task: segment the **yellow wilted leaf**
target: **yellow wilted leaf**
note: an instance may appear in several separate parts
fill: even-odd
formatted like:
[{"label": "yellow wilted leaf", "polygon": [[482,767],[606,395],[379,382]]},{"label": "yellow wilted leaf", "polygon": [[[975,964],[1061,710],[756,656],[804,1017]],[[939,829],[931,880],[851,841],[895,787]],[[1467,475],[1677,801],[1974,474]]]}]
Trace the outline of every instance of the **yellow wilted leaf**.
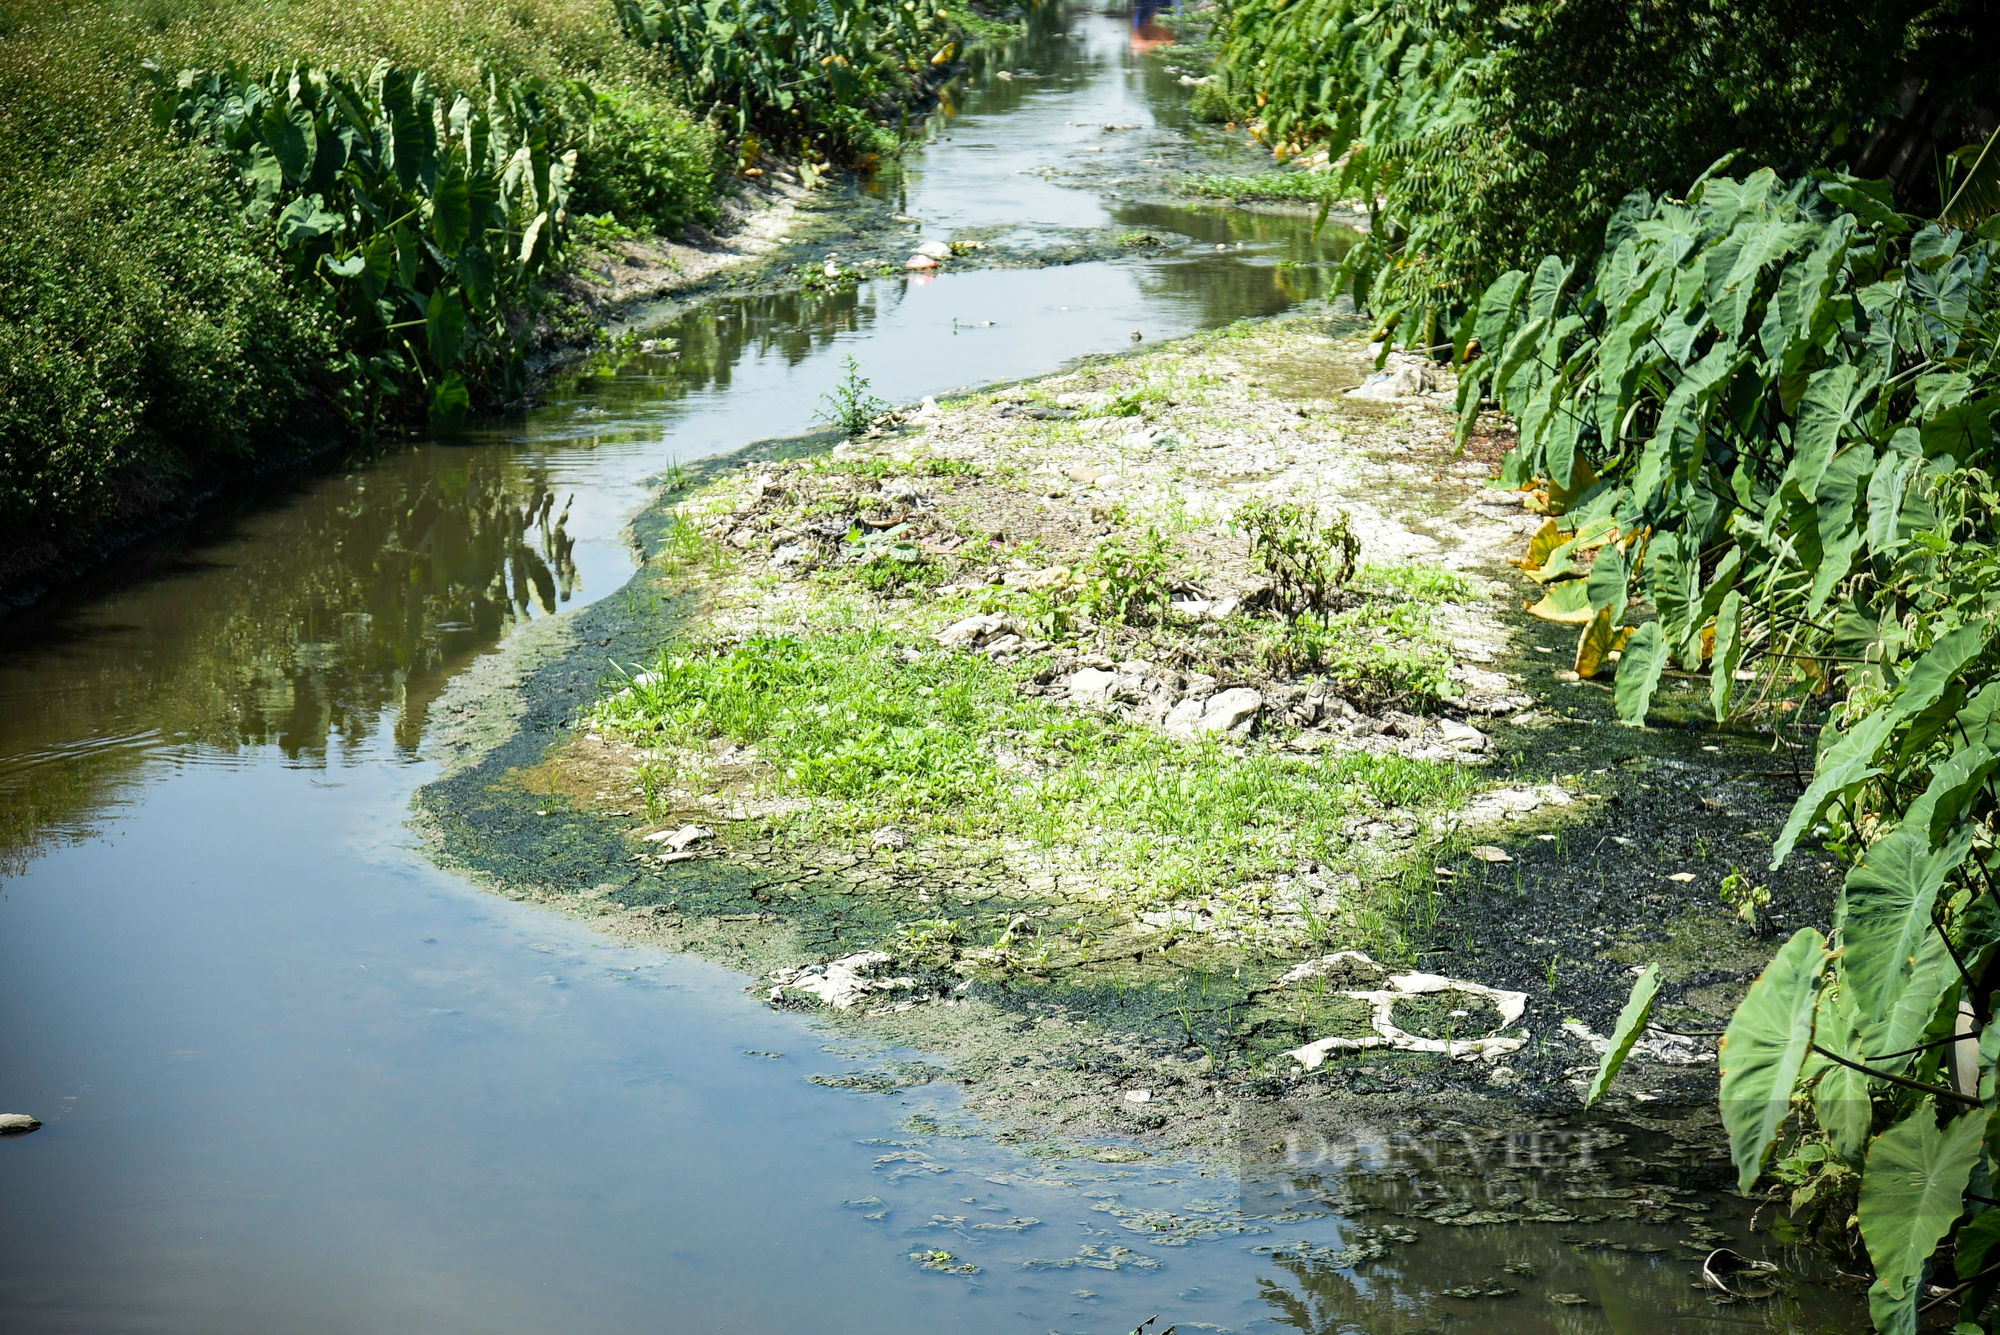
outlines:
[{"label": "yellow wilted leaf", "polygon": [[1513,565],[1532,572],[1544,567],[1550,555],[1563,541],[1563,533],[1553,519],[1548,519],[1534,534],[1526,551],[1520,558],[1508,558]]},{"label": "yellow wilted leaf", "polygon": [[1561,513],[1573,500],[1586,494],[1600,479],[1586,456],[1579,451],[1574,460],[1571,485],[1567,488],[1560,487],[1551,480],[1548,485],[1547,497],[1549,513]]},{"label": "yellow wilted leaf", "polygon": [[1579,677],[1591,678],[1615,661],[1637,629],[1629,626],[1614,627],[1612,620],[1613,605],[1607,604],[1592,615],[1580,636],[1574,668]]},{"label": "yellow wilted leaf", "polygon": [[1553,584],[1540,601],[1527,607],[1527,611],[1538,618],[1561,624],[1583,624],[1591,620],[1592,610],[1589,605],[1586,582],[1578,578]]},{"label": "yellow wilted leaf", "polygon": [[1539,571],[1528,570],[1529,576],[1544,584],[1572,573],[1572,556],[1604,545],[1603,534],[1615,530],[1613,521],[1607,518],[1598,518],[1590,521],[1568,536],[1566,541],[1552,551]]},{"label": "yellow wilted leaf", "polygon": [[1607,603],[1604,607],[1597,609],[1585,625],[1578,642],[1573,670],[1582,678],[1592,678],[1605,666],[1612,649],[1613,635],[1612,618],[1613,606]]},{"label": "yellow wilted leaf", "polygon": [[1541,490],[1535,490],[1530,492],[1523,506],[1524,510],[1531,513],[1547,515],[1555,512],[1550,505],[1548,492]]},{"label": "yellow wilted leaf", "polygon": [[1578,554],[1589,554],[1609,544],[1622,542],[1623,536],[1614,521],[1608,519],[1592,520],[1579,531],[1574,550]]}]

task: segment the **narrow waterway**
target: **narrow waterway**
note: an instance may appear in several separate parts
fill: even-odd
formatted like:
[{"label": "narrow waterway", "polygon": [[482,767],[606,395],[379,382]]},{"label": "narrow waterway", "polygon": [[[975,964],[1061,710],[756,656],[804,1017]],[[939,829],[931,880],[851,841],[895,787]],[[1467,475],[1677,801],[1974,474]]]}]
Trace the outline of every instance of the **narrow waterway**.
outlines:
[{"label": "narrow waterway", "polygon": [[[1510,1330],[1791,1328],[1769,1305],[1717,1317],[1633,1222],[1595,1225],[1596,1254],[1558,1240],[1464,1229],[1355,1275],[1398,1240],[1350,1222],[1364,1177],[1417,1193],[1549,1173],[1599,1185],[1616,1137],[1530,1129],[1501,1143],[1440,1127],[1320,1128],[1259,1187],[1151,1162],[1037,1161],[968,1132],[948,1087],[876,1095],[812,1083],[868,1058],[745,993],[746,979],[695,960],[607,944],[576,923],[492,896],[430,865],[405,826],[412,792],[438,772],[425,750],[429,706],[450,679],[520,626],[617,592],[635,568],[626,526],[668,466],[806,429],[849,355],[892,401],[1056,369],[1069,359],[1281,310],[1312,294],[1313,262],[1332,251],[1305,219],[1176,206],[1160,192],[1166,164],[1190,161],[1191,128],[1179,75],[1142,50],[1172,35],[1162,20],[1080,10],[1060,17],[960,90],[929,142],[875,186],[915,242],[977,229],[1016,248],[1115,228],[1173,238],[1123,259],[875,281],[845,293],[721,298],[660,316],[676,354],[640,357],[518,420],[243,496],[68,598],[0,629],[0,1110],[35,1112],[45,1129],[0,1145],[0,1328],[9,1331],[1125,1331],[1155,1312],[1186,1329],[1413,1330],[1499,1319]],[[1436,1297],[1511,1261],[1582,1291],[1576,1306],[1487,1291]]]}]

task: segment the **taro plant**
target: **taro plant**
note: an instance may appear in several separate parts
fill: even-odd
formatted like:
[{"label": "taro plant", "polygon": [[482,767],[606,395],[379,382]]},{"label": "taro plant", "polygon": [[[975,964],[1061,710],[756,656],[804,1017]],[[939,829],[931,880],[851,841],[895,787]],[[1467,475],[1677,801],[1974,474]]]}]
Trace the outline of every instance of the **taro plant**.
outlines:
[{"label": "taro plant", "polygon": [[[1701,180],[1685,200],[1628,197],[1588,278],[1558,258],[1496,282],[1461,329],[1463,410],[1469,426],[1483,394],[1497,397],[1520,427],[1503,472],[1571,531],[1606,521],[1614,528],[1577,597],[1590,616],[1618,624],[1645,600],[1657,611],[1626,640],[1614,690],[1622,719],[1643,725],[1664,680],[1684,681],[1718,721],[1769,727],[1777,745],[1814,730],[1813,776],[1772,847],[1774,869],[1815,829],[1848,864],[1829,938],[1807,927],[1787,940],[1735,1013],[1721,1047],[1721,1105],[1742,1190],[1752,1190],[1771,1163],[1801,1209],[1826,1220],[1849,1216],[1828,1201],[1853,1186],[1851,1218],[1876,1278],[1868,1296],[1878,1330],[1912,1333],[1933,1309],[1955,1302],[1963,1329],[1988,1330],[2000,1272],[2000,1199],[1991,1185],[2000,1029],[1993,1026],[2000,953],[1994,775],[2000,768],[2000,541],[1993,436],[2000,403],[2000,226],[1987,219],[1975,230],[1901,215],[1882,186],[1828,174],[1788,184],[1763,173]],[[1650,1017],[1653,992],[1644,978],[1620,1020],[1594,1092],[1601,1093]]]},{"label": "taro plant", "polygon": [[1863,177],[1893,172],[1896,207],[1935,212],[1955,186],[1976,175],[1977,140],[1989,127],[1999,48],[1993,6],[1906,0],[1792,0],[1781,11],[1736,0],[1635,6],[1604,0],[1463,0],[1452,4],[1348,0],[1234,0],[1219,27],[1218,82],[1201,90],[1223,119],[1241,120],[1280,156],[1323,154],[1324,171],[1273,174],[1272,181],[1323,184],[1322,201],[1356,200],[1370,224],[1343,258],[1339,281],[1376,320],[1378,335],[1413,350],[1440,350],[1459,316],[1498,273],[1551,251],[1593,260],[1621,239],[1604,228],[1627,190],[1677,186],[1730,149],[1743,149],[1750,165],[1841,166]]},{"label": "taro plant", "polygon": [[155,119],[192,140],[213,145],[236,170],[246,220],[273,227],[279,247],[301,277],[322,287],[347,328],[346,366],[359,398],[355,412],[370,425],[388,408],[417,396],[436,427],[454,427],[467,413],[475,387],[517,399],[525,390],[525,352],[539,288],[565,233],[568,177],[576,164],[552,90],[537,80],[490,81],[477,97],[434,90],[425,78],[382,62],[365,81],[305,66],[258,75],[238,66],[218,71],[186,70],[171,78],[155,67]]}]

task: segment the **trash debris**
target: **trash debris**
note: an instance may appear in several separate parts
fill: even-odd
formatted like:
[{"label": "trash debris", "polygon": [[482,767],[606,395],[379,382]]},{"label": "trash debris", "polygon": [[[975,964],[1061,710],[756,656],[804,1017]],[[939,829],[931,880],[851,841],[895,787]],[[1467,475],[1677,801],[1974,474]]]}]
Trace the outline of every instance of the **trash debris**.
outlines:
[{"label": "trash debris", "polygon": [[[1516,1023],[1525,1014],[1527,995],[1436,974],[1410,973],[1387,976],[1387,989],[1343,990],[1338,995],[1371,1003],[1373,1034],[1359,1038],[1329,1037],[1286,1052],[1308,1071],[1317,1069],[1333,1052],[1383,1047],[1407,1051],[1442,1053],[1455,1060],[1493,1059],[1524,1047],[1527,1037],[1498,1033]],[[1491,1001],[1502,1018],[1495,1031],[1477,1039],[1432,1039],[1409,1034],[1394,1023],[1394,1003],[1416,996],[1457,991]],[[1380,966],[1363,953],[1348,950],[1294,967],[1280,982],[1289,983],[1331,974],[1335,968],[1354,969],[1360,964]]]},{"label": "trash debris", "polygon": [[[1700,1051],[1695,1038],[1649,1026],[1633,1045],[1632,1052],[1668,1065],[1693,1065],[1714,1061],[1714,1055]],[[1580,1021],[1567,1019],[1562,1026],[1563,1031],[1580,1040],[1601,1056],[1610,1046],[1609,1039],[1596,1033]]]},{"label": "trash debris", "polygon": [[1277,986],[1288,986],[1323,978],[1337,985],[1345,983],[1364,989],[1376,988],[1388,979],[1389,971],[1364,952],[1347,950],[1326,955],[1297,964],[1277,980]]},{"label": "trash debris", "polygon": [[1728,1248],[1718,1248],[1707,1255],[1703,1263],[1702,1276],[1703,1282],[1733,1299],[1752,1301],[1771,1298],[1779,1292],[1777,1284],[1751,1277],[1778,1272],[1778,1266],[1772,1262],[1752,1260]]},{"label": "trash debris", "polygon": [[1468,854],[1475,859],[1491,864],[1511,863],[1514,859],[1504,850],[1494,845],[1478,845],[1468,849]]},{"label": "trash debris", "polygon": [[916,980],[908,977],[872,977],[871,973],[894,960],[886,952],[868,951],[853,954],[822,964],[779,970],[770,975],[776,985],[769,990],[769,1001],[782,1001],[786,992],[803,992],[836,1009],[848,1009],[872,994],[916,987]]},{"label": "trash debris", "polygon": [[1670,874],[1666,879],[1673,882],[1680,883],[1688,883],[1696,880],[1695,873],[1685,872]]},{"label": "trash debris", "polygon": [[1391,354],[1387,368],[1370,376],[1363,384],[1347,391],[1347,397],[1368,400],[1390,400],[1430,393],[1439,388],[1439,380],[1424,359],[1403,354]]},{"label": "trash debris", "polygon": [[938,261],[927,255],[918,254],[910,257],[905,263],[905,269],[910,270],[930,270],[938,267]]},{"label": "trash debris", "polygon": [[1482,794],[1470,800],[1459,818],[1466,827],[1509,821],[1548,808],[1570,807],[1577,800],[1561,787],[1551,784],[1532,787],[1505,787]]},{"label": "trash debris", "polygon": [[1150,1102],[1153,1096],[1151,1090],[1141,1089],[1132,1089],[1124,1092],[1123,1099],[1128,1102],[1138,1104],[1144,1104]]},{"label": "trash debris", "polygon": [[934,260],[940,261],[950,258],[953,252],[950,244],[940,241],[930,241],[917,247],[916,254],[926,256]]},{"label": "trash debris", "polygon": [[690,844],[714,837],[714,831],[706,827],[690,824],[674,830],[657,831],[644,836],[643,842],[662,844],[673,853],[678,854],[687,850]]},{"label": "trash debris", "polygon": [[946,647],[973,647],[990,638],[1009,632],[1009,623],[1003,615],[995,613],[971,616],[954,623],[938,633],[935,638],[940,645]]}]

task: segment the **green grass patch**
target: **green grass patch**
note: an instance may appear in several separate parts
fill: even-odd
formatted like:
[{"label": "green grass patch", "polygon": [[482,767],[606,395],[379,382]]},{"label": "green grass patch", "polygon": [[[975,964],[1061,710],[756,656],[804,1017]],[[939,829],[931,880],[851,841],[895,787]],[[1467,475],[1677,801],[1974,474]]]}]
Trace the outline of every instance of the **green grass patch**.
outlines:
[{"label": "green grass patch", "polygon": [[889,822],[934,833],[975,838],[1010,837],[1064,853],[1106,885],[1146,899],[1169,899],[1229,888],[1309,862],[1344,865],[1351,861],[1342,828],[1351,816],[1389,804],[1425,810],[1457,802],[1477,784],[1476,776],[1456,766],[1361,754],[1309,757],[1257,747],[1173,740],[1152,729],[1018,695],[1018,677],[1034,665],[998,666],[980,658],[906,646],[887,630],[861,629],[816,635],[758,637],[732,646],[680,646],[599,706],[599,724],[637,742],[657,746],[674,784],[699,788],[709,756],[724,742],[754,748],[769,767],[763,786],[772,795],[810,799],[785,833],[807,842],[855,837]]}]

